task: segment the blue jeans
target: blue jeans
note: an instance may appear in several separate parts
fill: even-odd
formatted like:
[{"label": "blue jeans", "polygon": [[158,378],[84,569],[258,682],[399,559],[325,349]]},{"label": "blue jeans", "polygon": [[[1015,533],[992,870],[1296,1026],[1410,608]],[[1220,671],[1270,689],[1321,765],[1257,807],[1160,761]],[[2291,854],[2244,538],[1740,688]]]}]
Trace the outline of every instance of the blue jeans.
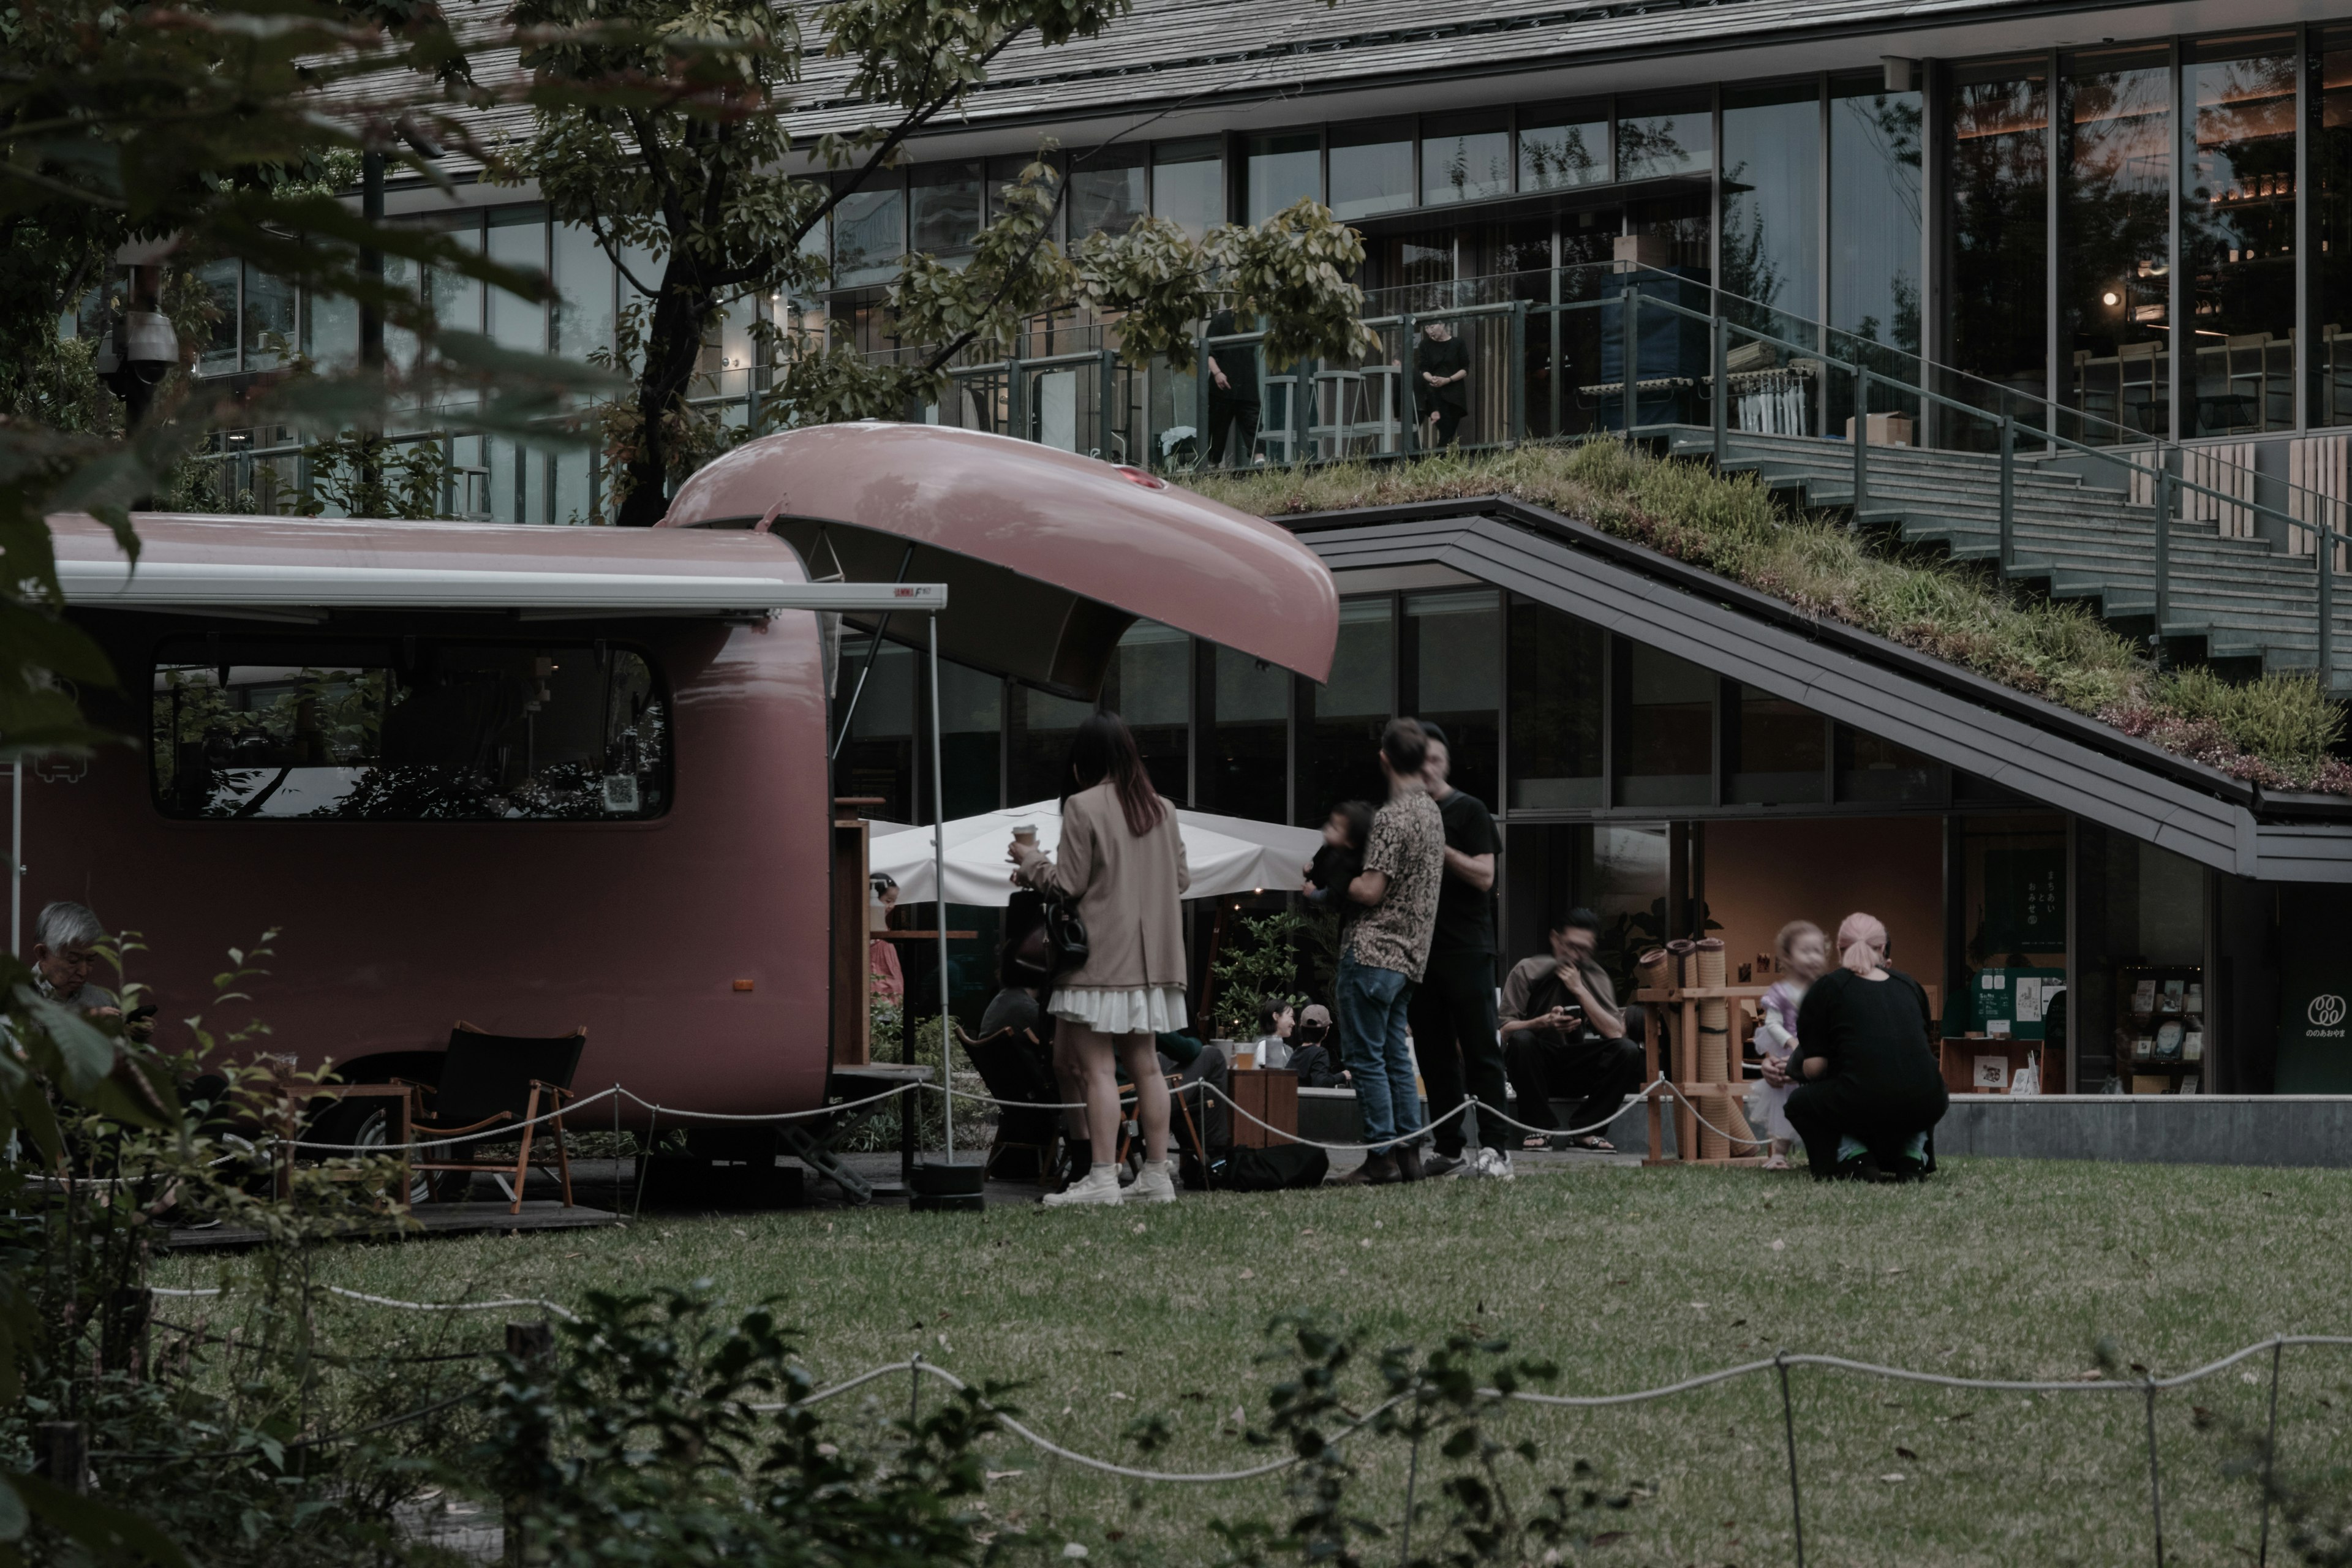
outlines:
[{"label": "blue jeans", "polygon": [[1364,1142],[1379,1147],[1404,1141],[1422,1129],[1421,1105],[1407,1037],[1407,1006],[1415,987],[1401,972],[1358,964],[1351,957],[1343,957],[1338,967],[1335,999],[1343,1037],[1343,1051],[1357,1097]]}]

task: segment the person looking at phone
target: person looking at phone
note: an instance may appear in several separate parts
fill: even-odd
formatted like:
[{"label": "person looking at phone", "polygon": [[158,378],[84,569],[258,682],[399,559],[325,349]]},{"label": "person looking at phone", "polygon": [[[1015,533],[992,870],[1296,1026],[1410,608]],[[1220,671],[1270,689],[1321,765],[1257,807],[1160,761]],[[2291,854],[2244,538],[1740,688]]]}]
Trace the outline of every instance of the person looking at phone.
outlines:
[{"label": "person looking at phone", "polygon": [[[1548,933],[1549,952],[1519,962],[1505,979],[1499,1010],[1499,1029],[1510,1081],[1516,1095],[1515,1119],[1533,1127],[1553,1131],[1528,1135],[1524,1147],[1537,1150],[1555,1145],[1560,1134],[1549,1103],[1556,1097],[1580,1101],[1570,1126],[1589,1129],[1620,1110],[1624,1096],[1640,1089],[1643,1071],[1642,1047],[1631,1041],[1608,974],[1593,958],[1598,938],[1598,916],[1579,906],[1555,919]],[[1613,1144],[1589,1130],[1570,1139],[1568,1146],[1613,1152]]]},{"label": "person looking at phone", "polygon": [[[89,979],[99,944],[105,939],[104,928],[93,911],[80,904],[58,900],[44,907],[37,918],[33,957],[37,988],[43,996],[94,1017],[121,1019],[123,1016],[117,994]],[[154,1009],[146,1008],[125,1029],[133,1038],[143,1038]]]}]

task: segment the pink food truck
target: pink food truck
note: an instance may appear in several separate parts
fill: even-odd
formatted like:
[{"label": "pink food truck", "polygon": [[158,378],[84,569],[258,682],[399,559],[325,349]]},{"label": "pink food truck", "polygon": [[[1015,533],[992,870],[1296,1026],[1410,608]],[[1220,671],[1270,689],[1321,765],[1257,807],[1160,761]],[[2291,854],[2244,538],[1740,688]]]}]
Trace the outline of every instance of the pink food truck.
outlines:
[{"label": "pink food truck", "polygon": [[1284,531],[1133,470],[1007,438],[915,425],[810,427],[748,443],[692,477],[656,531],[145,514],[135,570],[92,520],[52,519],[69,613],[108,652],[119,686],[80,692],[88,714],[128,742],[23,769],[22,951],[42,904],[72,899],[145,942],[133,972],[152,985],[165,1041],[207,1005],[226,952],[276,931],[268,974],[227,1020],[266,1019],[270,1048],[362,1081],[432,1076],[455,1020],[523,1037],[588,1030],[576,1089],[624,1085],[647,1100],[690,1110],[764,1114],[822,1105],[831,1066],[859,1049],[843,1021],[863,1017],[863,883],[843,892],[826,742],[840,626],[927,646],[935,612],[942,656],[1071,696],[1092,697],[1125,628],[1145,616],[1322,679],[1338,623],[1335,586],[1318,560]]}]

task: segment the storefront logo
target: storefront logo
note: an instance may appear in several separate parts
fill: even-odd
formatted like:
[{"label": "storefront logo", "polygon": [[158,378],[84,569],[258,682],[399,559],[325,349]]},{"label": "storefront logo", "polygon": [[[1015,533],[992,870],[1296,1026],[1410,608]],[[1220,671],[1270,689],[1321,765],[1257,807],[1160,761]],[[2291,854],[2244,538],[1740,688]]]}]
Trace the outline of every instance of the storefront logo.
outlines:
[{"label": "storefront logo", "polygon": [[2307,1018],[2315,1027],[2327,1028],[2342,1024],[2347,1015],[2347,1003],[2343,995],[2332,994],[2324,994],[2314,997],[2307,1008]]}]

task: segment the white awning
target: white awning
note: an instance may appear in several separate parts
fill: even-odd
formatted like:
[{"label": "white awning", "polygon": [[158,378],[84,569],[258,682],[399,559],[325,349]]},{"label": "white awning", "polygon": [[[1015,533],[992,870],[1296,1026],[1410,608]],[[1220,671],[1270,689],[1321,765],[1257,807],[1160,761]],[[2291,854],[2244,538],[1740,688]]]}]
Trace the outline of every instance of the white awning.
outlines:
[{"label": "white awning", "polygon": [[940,584],[801,583],[749,575],[172,562],[58,560],[58,575],[68,602],[79,607],[190,611],[369,609],[518,610],[532,615],[568,611],[657,615],[715,615],[787,610],[932,613],[946,607],[947,588]]}]

